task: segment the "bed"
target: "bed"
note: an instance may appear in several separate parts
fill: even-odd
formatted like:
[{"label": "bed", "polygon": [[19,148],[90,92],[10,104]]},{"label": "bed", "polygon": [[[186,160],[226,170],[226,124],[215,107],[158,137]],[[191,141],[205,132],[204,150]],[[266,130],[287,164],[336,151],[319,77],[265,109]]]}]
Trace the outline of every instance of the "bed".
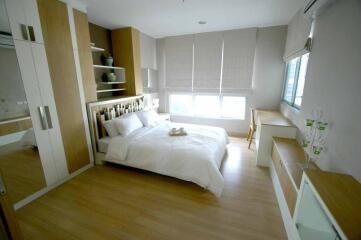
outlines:
[{"label": "bed", "polygon": [[[115,136],[111,137],[104,135],[96,139],[97,156],[103,154],[102,160],[150,171],[164,175],[192,182],[212,192],[217,196],[221,195],[224,183],[223,178],[219,170],[224,156],[226,152],[226,146],[228,142],[228,136],[224,129],[215,127],[179,123],[175,123],[167,121],[163,121],[155,126],[149,127],[143,127],[138,129],[126,136]],[[187,132],[187,136],[169,136],[169,130],[174,127],[183,127]],[[102,131],[97,129],[98,134]],[[99,126],[99,123],[94,126]]]}]

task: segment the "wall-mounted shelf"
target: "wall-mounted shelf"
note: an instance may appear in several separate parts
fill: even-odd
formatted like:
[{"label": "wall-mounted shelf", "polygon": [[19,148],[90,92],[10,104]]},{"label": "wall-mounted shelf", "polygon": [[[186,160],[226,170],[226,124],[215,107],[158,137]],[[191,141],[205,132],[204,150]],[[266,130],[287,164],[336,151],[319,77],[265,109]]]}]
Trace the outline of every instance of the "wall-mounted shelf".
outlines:
[{"label": "wall-mounted shelf", "polygon": [[111,69],[115,69],[124,70],[124,68],[122,67],[106,66],[102,65],[93,65],[94,68],[100,68]]},{"label": "wall-mounted shelf", "polygon": [[125,84],[125,82],[98,82],[97,84],[111,85],[116,84]]},{"label": "wall-mounted shelf", "polygon": [[99,93],[112,92],[123,91],[127,90],[124,88],[120,88],[118,89],[110,89],[98,90],[95,92]]},{"label": "wall-mounted shelf", "polygon": [[93,46],[91,46],[91,51],[94,52],[104,52],[105,50],[105,49]]}]

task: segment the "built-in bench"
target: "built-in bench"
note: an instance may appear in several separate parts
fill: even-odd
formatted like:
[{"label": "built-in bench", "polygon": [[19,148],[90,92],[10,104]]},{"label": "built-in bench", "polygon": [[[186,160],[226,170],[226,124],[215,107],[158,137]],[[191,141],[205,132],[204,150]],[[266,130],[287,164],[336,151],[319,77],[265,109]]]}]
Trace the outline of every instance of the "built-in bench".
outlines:
[{"label": "built-in bench", "polygon": [[307,158],[305,152],[295,139],[273,137],[272,160],[270,167],[271,174],[287,233],[290,239],[361,239],[361,184],[349,175],[330,172],[320,170],[312,161],[308,170],[304,171],[304,167],[307,162]]}]

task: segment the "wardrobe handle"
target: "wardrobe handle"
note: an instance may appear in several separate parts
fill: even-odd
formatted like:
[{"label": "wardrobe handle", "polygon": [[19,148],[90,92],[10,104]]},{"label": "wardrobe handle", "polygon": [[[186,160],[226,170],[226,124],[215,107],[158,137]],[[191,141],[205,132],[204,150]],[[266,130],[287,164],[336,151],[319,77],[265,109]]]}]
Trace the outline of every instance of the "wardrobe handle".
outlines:
[{"label": "wardrobe handle", "polygon": [[38,109],[40,117],[42,130],[46,130],[47,128],[47,123],[46,118],[45,111],[43,106],[39,106]]},{"label": "wardrobe handle", "polygon": [[35,36],[34,30],[33,26],[28,26],[28,28],[30,40],[31,41],[35,42],[36,41]]},{"label": "wardrobe handle", "polygon": [[24,40],[28,40],[29,39],[27,30],[27,26],[24,24],[20,24],[20,25],[22,36]]},{"label": "wardrobe handle", "polygon": [[51,119],[50,110],[49,112],[49,108],[50,107],[46,106],[43,108],[45,109],[45,113],[47,122],[47,129],[52,129],[53,127]]}]

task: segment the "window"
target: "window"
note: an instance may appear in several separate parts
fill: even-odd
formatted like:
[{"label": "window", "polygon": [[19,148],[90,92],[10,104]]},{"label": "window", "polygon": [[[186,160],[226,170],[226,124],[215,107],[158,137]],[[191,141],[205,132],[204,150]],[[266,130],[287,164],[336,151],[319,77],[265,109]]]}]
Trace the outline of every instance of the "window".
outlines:
[{"label": "window", "polygon": [[235,119],[239,119],[244,120],[245,116],[245,106],[246,102],[245,97],[235,96],[204,95],[198,94],[181,95],[175,94],[171,94],[169,99],[169,105],[170,113],[176,115],[184,115],[200,117],[221,118]]},{"label": "window", "polygon": [[170,95],[169,106],[170,104],[170,113],[178,115],[192,115],[193,111],[193,100],[191,95]]},{"label": "window", "polygon": [[225,118],[231,118],[244,119],[245,117],[245,97],[239,97],[225,96],[223,97],[222,106],[222,111],[221,116]]},{"label": "window", "polygon": [[308,61],[309,57],[309,54],[305,54],[300,57],[293,59],[287,63],[286,74],[284,93],[283,99],[289,104],[297,108],[300,108],[302,104],[303,91],[304,87]]},{"label": "window", "polygon": [[195,96],[194,103],[195,108],[194,109],[195,115],[207,117],[211,117],[219,115],[220,105],[220,101],[219,96],[213,96],[197,95],[199,96]]}]

